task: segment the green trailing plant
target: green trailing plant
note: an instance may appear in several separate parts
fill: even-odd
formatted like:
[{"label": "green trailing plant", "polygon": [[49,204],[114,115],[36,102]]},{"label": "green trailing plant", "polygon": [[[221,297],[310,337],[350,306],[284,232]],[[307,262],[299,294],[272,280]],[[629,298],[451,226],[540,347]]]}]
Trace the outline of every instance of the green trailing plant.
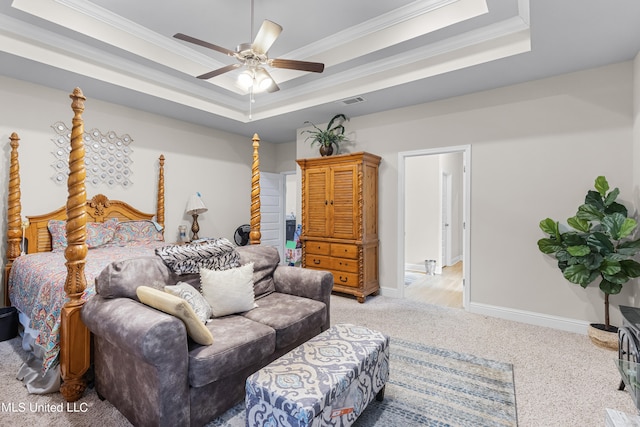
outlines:
[{"label": "green trailing plant", "polygon": [[609,295],[619,294],[624,284],[633,278],[640,277],[640,264],[632,259],[640,250],[640,239],[632,239],[633,234],[637,227],[636,219],[628,217],[627,208],[616,201],[619,194],[618,188],[609,191],[609,184],[604,176],[599,176],[595,181],[595,190],[589,190],[582,205],[578,209],[576,215],[566,220],[570,229],[563,231],[557,221],[547,218],[540,222],[540,229],[550,237],[540,239],[537,244],[541,252],[555,256],[558,266],[567,280],[584,288],[600,278],[599,287],[604,294],[605,318],[604,330],[608,331],[617,330],[609,323]]},{"label": "green trailing plant", "polygon": [[308,129],[301,132],[303,134],[309,134],[305,141],[311,140],[311,147],[315,144],[326,147],[331,147],[335,146],[336,152],[339,150],[341,142],[347,141],[347,138],[345,134],[345,128],[343,123],[349,119],[343,114],[337,114],[328,122],[326,129],[322,129],[310,121],[306,121],[303,123],[311,125],[314,129]]}]

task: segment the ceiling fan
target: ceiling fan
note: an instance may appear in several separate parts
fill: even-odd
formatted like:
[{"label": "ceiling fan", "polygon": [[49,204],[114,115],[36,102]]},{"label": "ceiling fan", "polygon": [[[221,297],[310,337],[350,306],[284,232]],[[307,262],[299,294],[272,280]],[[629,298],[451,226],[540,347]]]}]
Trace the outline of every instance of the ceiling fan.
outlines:
[{"label": "ceiling fan", "polygon": [[[174,34],[175,38],[217,51],[237,59],[238,63],[229,65],[198,76],[199,79],[209,79],[244,66],[246,68],[239,77],[239,83],[251,91],[262,90],[269,92],[274,92],[280,89],[264,66],[276,68],[288,69],[320,73],[324,71],[324,64],[320,63],[276,58],[272,59],[268,57],[268,51],[282,31],[282,27],[276,23],[269,20],[264,20],[252,43],[243,43],[237,46],[235,51],[180,33]],[[253,38],[253,0],[251,4],[251,38]]]}]

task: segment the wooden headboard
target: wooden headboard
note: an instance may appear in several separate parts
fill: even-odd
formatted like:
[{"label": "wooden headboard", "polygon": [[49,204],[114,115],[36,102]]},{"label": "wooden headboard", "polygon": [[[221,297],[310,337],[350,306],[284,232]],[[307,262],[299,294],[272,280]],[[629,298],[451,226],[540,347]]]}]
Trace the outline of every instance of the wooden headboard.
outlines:
[{"label": "wooden headboard", "polygon": [[[126,202],[115,200],[109,200],[108,197],[102,194],[98,194],[86,203],[86,208],[87,222],[103,222],[107,220],[115,218],[120,221],[139,220],[152,220],[156,214],[144,213],[134,208]],[[62,207],[54,211],[43,215],[33,216],[26,216],[29,223],[25,230],[25,237],[27,241],[27,253],[47,252],[52,250],[51,236],[48,229],[48,222],[51,220],[66,220],[67,216],[66,207]]]}]

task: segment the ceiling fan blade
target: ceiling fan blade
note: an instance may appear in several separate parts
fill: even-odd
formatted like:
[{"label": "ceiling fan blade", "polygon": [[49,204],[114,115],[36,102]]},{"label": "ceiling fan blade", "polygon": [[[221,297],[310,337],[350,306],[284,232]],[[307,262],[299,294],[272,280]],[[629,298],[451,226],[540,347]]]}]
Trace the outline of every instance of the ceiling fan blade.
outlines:
[{"label": "ceiling fan blade", "polygon": [[252,47],[253,51],[258,54],[266,54],[269,49],[278,37],[282,31],[282,27],[278,24],[268,20],[264,20],[253,42]]},{"label": "ceiling fan blade", "polygon": [[204,74],[197,76],[198,79],[201,79],[206,80],[227,72],[231,71],[242,66],[242,64],[237,63],[239,64],[232,64]]},{"label": "ceiling fan blade", "polygon": [[177,33],[172,37],[204,47],[217,51],[230,56],[234,56],[235,52],[225,48],[190,36],[181,33]]},{"label": "ceiling fan blade", "polygon": [[305,71],[311,72],[322,73],[324,69],[324,64],[315,62],[300,61],[296,60],[282,59],[269,59],[269,65],[275,68],[279,68],[296,70]]},{"label": "ceiling fan blade", "polygon": [[274,80],[272,84],[267,90],[268,93],[272,93],[280,90],[279,86],[277,85],[275,81]]}]

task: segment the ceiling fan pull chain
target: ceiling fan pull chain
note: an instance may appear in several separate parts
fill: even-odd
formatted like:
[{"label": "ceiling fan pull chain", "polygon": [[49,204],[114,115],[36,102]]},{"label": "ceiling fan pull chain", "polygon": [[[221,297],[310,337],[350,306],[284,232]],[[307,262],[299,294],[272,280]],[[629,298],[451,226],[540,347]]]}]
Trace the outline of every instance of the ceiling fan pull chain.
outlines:
[{"label": "ceiling fan pull chain", "polygon": [[249,120],[252,120],[252,106],[254,102],[253,85],[249,87],[249,96],[250,94],[249,101]]}]

